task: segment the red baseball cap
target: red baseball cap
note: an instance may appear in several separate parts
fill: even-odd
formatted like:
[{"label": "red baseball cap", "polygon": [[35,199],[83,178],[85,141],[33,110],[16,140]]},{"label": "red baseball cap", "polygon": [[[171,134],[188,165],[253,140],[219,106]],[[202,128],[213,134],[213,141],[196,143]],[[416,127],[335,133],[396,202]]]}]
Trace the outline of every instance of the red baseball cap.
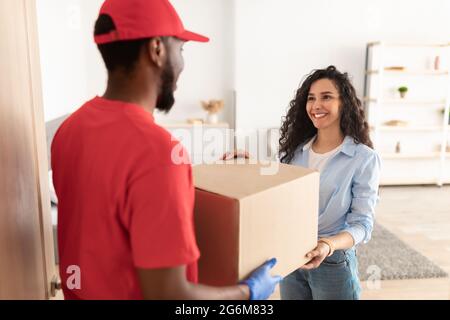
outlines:
[{"label": "red baseball cap", "polygon": [[94,37],[96,44],[104,44],[118,41],[133,40],[162,36],[171,36],[186,41],[208,42],[210,38],[185,30],[182,22],[175,9],[168,0],[106,0],[102,6],[100,11],[100,15],[104,14],[110,16],[115,24],[116,30],[104,35],[99,35]]}]

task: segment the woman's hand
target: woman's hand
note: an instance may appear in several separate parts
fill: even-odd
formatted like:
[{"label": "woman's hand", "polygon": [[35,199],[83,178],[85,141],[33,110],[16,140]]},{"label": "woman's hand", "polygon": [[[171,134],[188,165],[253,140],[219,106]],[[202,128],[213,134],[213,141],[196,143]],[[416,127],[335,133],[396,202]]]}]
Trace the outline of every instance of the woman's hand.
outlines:
[{"label": "woman's hand", "polygon": [[247,151],[241,150],[233,150],[235,151],[225,153],[220,160],[224,160],[225,161],[242,158],[245,159],[249,159],[250,157],[249,153]]},{"label": "woman's hand", "polygon": [[311,259],[308,263],[301,267],[300,268],[300,269],[309,270],[317,268],[329,254],[331,249],[326,243],[322,242],[318,242],[318,243],[315,249],[309,252],[306,256],[307,258]]}]

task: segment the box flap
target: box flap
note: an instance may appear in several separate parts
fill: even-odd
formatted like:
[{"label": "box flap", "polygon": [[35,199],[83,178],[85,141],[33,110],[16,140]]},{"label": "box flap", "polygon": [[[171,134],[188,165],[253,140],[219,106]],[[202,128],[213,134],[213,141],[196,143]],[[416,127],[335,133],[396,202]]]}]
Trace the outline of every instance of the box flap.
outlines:
[{"label": "box flap", "polygon": [[272,163],[273,166],[279,166],[273,175],[264,175],[260,172],[265,172],[271,166],[268,164],[246,164],[226,163],[224,164],[198,165],[193,167],[194,184],[196,188],[235,199],[241,199],[288,182],[298,179],[313,173],[317,173],[316,171],[297,166],[288,165],[279,163]]}]

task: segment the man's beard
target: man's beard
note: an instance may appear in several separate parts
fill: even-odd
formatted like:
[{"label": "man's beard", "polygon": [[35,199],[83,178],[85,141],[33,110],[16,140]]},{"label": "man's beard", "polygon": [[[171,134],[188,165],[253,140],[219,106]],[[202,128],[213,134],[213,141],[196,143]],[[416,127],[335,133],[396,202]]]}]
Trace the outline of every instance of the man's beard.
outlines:
[{"label": "man's beard", "polygon": [[167,114],[172,108],[175,102],[174,93],[175,82],[175,78],[171,62],[169,59],[167,62],[162,73],[161,78],[161,83],[160,92],[157,99],[156,109],[163,112]]}]

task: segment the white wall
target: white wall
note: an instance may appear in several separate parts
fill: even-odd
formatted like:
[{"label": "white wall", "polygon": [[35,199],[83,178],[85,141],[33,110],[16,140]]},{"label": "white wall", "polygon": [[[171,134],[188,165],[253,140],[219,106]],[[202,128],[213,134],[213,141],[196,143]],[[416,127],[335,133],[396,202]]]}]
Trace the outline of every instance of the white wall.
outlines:
[{"label": "white wall", "polygon": [[[47,121],[74,111],[89,99],[104,92],[106,81],[106,72],[100,55],[93,41],[93,27],[103,0],[37,0],[39,36],[41,52],[45,115]],[[185,47],[185,55],[186,68],[179,81],[176,97],[177,101],[172,112],[168,115],[155,115],[162,122],[173,122],[184,121],[188,118],[203,118],[205,114],[200,106],[200,99],[226,99],[226,109],[221,115],[222,120],[231,122],[233,106],[232,83],[233,79],[232,56],[228,53],[232,50],[233,42],[232,1],[222,0],[172,0],[173,4],[177,9],[186,27],[191,30],[211,37],[211,42],[206,44],[198,43],[188,43]]]},{"label": "white wall", "polygon": [[93,42],[93,28],[102,0],[37,0],[38,25],[41,60],[41,70],[43,82],[44,111],[46,122],[71,112],[78,108],[87,100],[103,91],[106,77],[103,67],[100,61],[100,56]]},{"label": "white wall", "polygon": [[171,0],[184,23],[186,29],[206,35],[212,40],[208,43],[187,43],[184,48],[185,69],[180,78],[176,95],[176,104],[169,115],[157,115],[161,122],[184,121],[188,118],[205,118],[205,113],[200,105],[200,100],[219,99],[224,99],[226,103],[225,109],[220,116],[221,120],[231,123],[233,118],[233,92],[234,66],[233,62],[234,30],[234,22],[233,1],[227,0]]},{"label": "white wall", "polygon": [[[186,68],[180,79],[176,105],[169,115],[156,115],[161,122],[181,121],[205,116],[198,102],[203,99],[222,98],[226,100],[226,109],[221,119],[233,123],[233,89],[237,90],[237,127],[249,129],[278,126],[289,102],[303,77],[313,69],[333,64],[352,75],[357,91],[362,95],[365,59],[365,46],[367,42],[377,40],[396,42],[450,42],[450,1],[446,0],[340,0],[187,0],[172,0],[187,28],[210,36],[212,41],[208,44],[188,43],[185,47]],[[92,39],[92,30],[102,0],[37,0],[38,11],[46,120],[49,120],[72,111],[96,94],[102,94],[105,87],[106,78],[103,64]]]},{"label": "white wall", "polygon": [[362,95],[364,80],[365,54],[365,46],[367,42],[379,40],[390,42],[450,42],[450,0],[364,0],[316,0],[312,1],[300,0],[236,0],[236,53],[237,128],[251,128],[279,126],[281,117],[286,113],[287,107],[303,77],[313,69],[333,64],[342,70],[350,73],[358,93]]}]

